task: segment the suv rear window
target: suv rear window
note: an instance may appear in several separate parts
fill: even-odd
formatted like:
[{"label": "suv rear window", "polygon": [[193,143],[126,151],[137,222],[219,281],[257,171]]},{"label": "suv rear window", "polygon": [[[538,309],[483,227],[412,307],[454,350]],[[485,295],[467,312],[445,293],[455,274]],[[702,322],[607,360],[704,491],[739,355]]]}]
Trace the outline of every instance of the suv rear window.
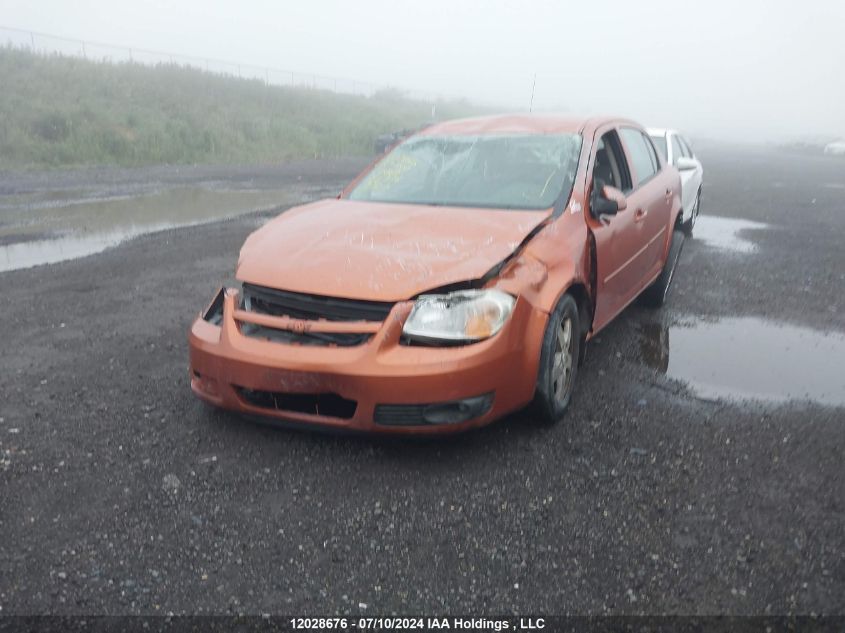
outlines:
[{"label": "suv rear window", "polygon": [[684,151],[677,135],[673,135],[672,138],[673,160],[673,164],[677,164],[678,158],[684,156],[688,155]]}]

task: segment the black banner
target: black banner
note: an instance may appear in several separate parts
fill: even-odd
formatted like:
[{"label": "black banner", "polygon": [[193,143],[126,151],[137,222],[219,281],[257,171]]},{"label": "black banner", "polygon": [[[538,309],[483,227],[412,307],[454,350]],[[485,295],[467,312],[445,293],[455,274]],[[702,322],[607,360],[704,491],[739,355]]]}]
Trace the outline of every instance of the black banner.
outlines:
[{"label": "black banner", "polygon": [[541,615],[519,616],[480,616],[476,615],[454,616],[430,615],[416,616],[249,616],[0,616],[0,633],[63,633],[86,632],[95,633],[117,631],[129,633],[179,633],[248,632],[265,633],[307,631],[474,631],[489,632],[514,631],[540,633],[845,633],[845,616],[545,616]]}]

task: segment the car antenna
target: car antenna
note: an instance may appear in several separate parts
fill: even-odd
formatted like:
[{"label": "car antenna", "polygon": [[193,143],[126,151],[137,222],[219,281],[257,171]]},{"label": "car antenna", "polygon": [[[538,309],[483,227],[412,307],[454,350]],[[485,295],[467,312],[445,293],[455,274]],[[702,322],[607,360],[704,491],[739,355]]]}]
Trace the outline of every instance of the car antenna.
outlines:
[{"label": "car antenna", "polygon": [[534,73],[532,87],[530,102],[529,107],[529,113],[531,113],[533,109],[533,102],[536,83],[536,73]]}]

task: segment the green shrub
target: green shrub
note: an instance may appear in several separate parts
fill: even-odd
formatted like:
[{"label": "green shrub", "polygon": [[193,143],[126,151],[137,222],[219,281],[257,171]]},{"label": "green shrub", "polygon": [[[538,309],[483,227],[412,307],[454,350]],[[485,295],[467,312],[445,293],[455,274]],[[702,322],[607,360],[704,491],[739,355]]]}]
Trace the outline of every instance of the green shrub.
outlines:
[{"label": "green shrub", "polygon": [[[0,168],[53,167],[114,164],[125,166],[171,163],[245,164],[275,162],[303,157],[371,154],[377,135],[421,125],[429,120],[432,103],[407,99],[397,90],[384,90],[370,97],[340,94],[314,89],[266,85],[261,81],[218,75],[179,65],[146,66],[132,63],[110,64],[54,55],[46,56],[0,46]],[[480,109],[465,102],[436,102],[438,116],[443,119],[480,113]]]}]

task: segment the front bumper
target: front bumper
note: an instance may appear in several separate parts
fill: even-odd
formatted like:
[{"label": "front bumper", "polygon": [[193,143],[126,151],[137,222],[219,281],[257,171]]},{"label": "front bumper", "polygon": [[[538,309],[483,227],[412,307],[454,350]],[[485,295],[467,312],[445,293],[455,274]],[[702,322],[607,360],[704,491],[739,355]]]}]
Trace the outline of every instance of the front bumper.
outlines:
[{"label": "front bumper", "polygon": [[[398,303],[368,342],[353,347],[313,346],[274,342],[243,335],[234,314],[238,301],[238,290],[228,289],[223,299],[222,319],[216,325],[198,316],[189,333],[191,388],[198,397],[215,406],[254,416],[363,432],[433,434],[454,432],[482,426],[531,402],[537,378],[539,352],[548,315],[519,298],[510,319],[497,335],[480,343],[458,347],[427,347],[403,345],[400,341],[402,328],[413,302]],[[478,404],[476,398],[492,395],[492,403],[474,410],[487,411],[459,423],[414,423],[414,418],[392,419],[392,414],[431,404],[464,401]]]}]

